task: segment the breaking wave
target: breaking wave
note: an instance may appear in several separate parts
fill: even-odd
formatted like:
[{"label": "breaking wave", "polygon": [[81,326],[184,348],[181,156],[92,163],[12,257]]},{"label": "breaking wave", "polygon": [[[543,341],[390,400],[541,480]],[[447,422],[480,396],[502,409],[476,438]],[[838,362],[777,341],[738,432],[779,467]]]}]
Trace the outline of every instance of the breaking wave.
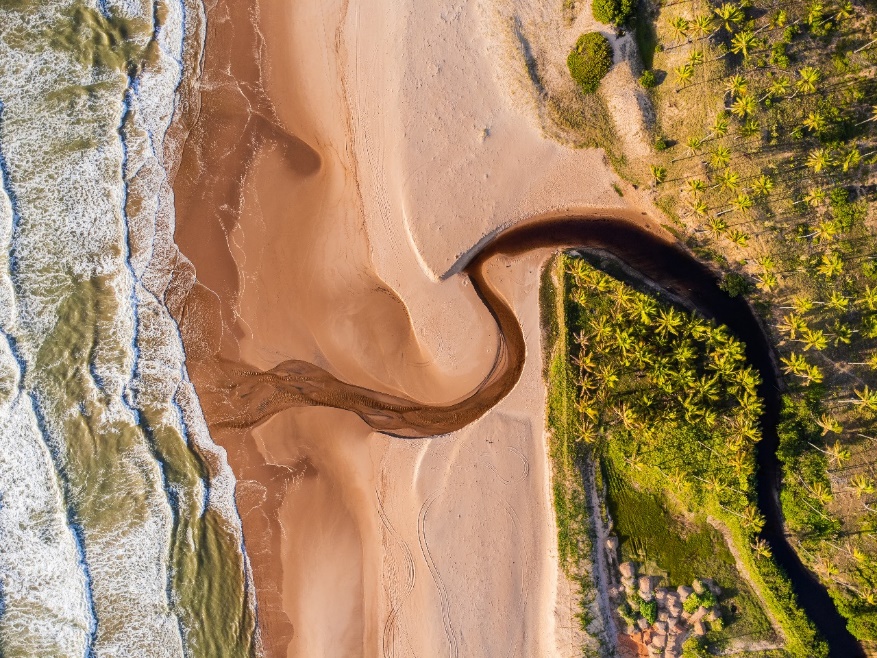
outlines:
[{"label": "breaking wave", "polygon": [[11,0],[0,4],[0,422],[0,652],[5,656],[237,656],[258,652],[252,592],[233,496],[234,480],[222,450],[212,442],[186,371],[180,335],[163,301],[180,256],[173,245],[174,211],[168,176],[176,149],[168,136],[176,106],[194,84],[204,35],[204,12],[198,0]]}]

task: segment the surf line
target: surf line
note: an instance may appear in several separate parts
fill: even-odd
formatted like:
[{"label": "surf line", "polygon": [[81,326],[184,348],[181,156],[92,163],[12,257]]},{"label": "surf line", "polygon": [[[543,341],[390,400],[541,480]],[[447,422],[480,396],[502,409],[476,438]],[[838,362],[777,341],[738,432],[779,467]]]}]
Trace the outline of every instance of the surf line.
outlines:
[{"label": "surf line", "polygon": [[491,284],[486,273],[488,263],[497,256],[515,257],[536,249],[584,249],[606,253],[648,282],[727,327],[745,344],[747,360],[760,372],[762,383],[758,392],[765,404],[761,420],[762,438],[756,448],[756,486],[758,507],[766,520],[761,536],[770,544],[776,561],[789,577],[800,604],[827,642],[833,656],[855,657],[863,655],[862,648],[848,630],[826,589],[803,564],[785,536],[779,497],[781,470],[777,456],[781,382],[776,365],[776,355],[756,314],[743,297],[732,298],[720,288],[718,275],[668,235],[660,233],[636,213],[620,211],[548,217],[509,228],[493,236],[460,261],[450,273],[464,272],[499,328],[499,346],[490,373],[467,397],[446,405],[431,405],[342,382],[320,367],[301,360],[288,360],[265,372],[232,362],[217,362],[210,392],[206,392],[212,399],[211,426],[248,429],[292,406],[329,406],[354,412],[376,431],[401,438],[422,438],[450,433],[474,422],[498,403],[513,389],[520,377],[526,355],[524,334],[511,306]]}]

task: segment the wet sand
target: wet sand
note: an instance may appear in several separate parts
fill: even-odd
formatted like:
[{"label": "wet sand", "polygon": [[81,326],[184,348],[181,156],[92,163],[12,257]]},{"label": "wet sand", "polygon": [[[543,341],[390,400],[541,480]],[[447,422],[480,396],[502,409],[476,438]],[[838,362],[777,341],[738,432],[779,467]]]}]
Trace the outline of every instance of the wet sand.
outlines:
[{"label": "wet sand", "polygon": [[208,2],[208,29],[200,102],[176,177],[177,244],[190,263],[180,263],[168,301],[182,329],[189,368],[214,437],[226,450],[238,480],[237,499],[254,576],[264,645],[268,656],[391,655],[417,648],[422,656],[448,651],[453,655],[566,655],[556,641],[554,615],[559,587],[543,434],[544,390],[540,379],[537,288],[540,254],[488,266],[491,286],[525,325],[517,350],[530,352],[515,390],[476,422],[439,439],[399,440],[378,433],[352,412],[329,408],[290,406],[288,398],[253,422],[231,422],[242,399],[223,388],[241,381],[234,373],[268,371],[288,361],[306,363],[358,388],[436,407],[462,400],[490,374],[501,345],[496,323],[460,267],[462,258],[495,231],[539,214],[622,206],[600,153],[567,149],[543,138],[536,120],[512,100],[490,64],[481,16],[449,13],[437,2],[352,4],[263,1],[258,3]]}]

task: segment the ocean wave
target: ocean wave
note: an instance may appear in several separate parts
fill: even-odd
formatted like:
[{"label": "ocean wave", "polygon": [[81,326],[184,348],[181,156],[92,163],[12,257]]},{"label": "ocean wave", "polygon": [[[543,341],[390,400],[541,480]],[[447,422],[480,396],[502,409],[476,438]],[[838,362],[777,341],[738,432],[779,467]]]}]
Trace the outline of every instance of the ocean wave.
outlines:
[{"label": "ocean wave", "polygon": [[[5,655],[212,656],[228,629],[205,629],[204,611],[244,631],[253,625],[254,598],[234,498],[235,482],[223,450],[212,442],[185,367],[185,357],[177,327],[162,300],[175,261],[173,200],[167,172],[175,149],[166,140],[185,76],[196,72],[204,36],[202,7],[196,1],[155,3],[128,0],[86,3],[69,0],[29,5],[26,12],[0,8],[0,149],[4,189],[0,205],[7,275],[0,278],[0,420],[0,635]],[[131,35],[130,53],[103,52],[99,33],[121,26]],[[237,600],[215,600],[209,584],[221,583]],[[185,55],[197,55],[187,68]]]}]

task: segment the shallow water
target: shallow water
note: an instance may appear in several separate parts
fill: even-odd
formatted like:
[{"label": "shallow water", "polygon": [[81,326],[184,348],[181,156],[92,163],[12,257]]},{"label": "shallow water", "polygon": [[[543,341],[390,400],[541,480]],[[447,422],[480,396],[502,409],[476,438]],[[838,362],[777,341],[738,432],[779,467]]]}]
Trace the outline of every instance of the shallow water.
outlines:
[{"label": "shallow water", "polygon": [[186,372],[179,334],[161,299],[178,255],[172,243],[174,219],[165,155],[175,151],[165,139],[178,97],[192,82],[203,40],[203,10],[197,2],[1,0],[0,5],[0,260],[0,586],[0,649],[4,656],[248,656],[257,648],[252,595],[233,496],[234,482],[222,451],[212,443]]}]

